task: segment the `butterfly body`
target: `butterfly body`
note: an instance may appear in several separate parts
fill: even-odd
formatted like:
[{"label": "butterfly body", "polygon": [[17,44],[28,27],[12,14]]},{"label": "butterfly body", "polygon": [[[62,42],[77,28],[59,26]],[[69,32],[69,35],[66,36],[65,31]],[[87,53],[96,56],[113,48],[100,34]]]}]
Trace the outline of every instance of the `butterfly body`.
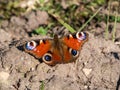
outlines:
[{"label": "butterfly body", "polygon": [[31,41],[26,43],[24,46],[25,51],[33,55],[37,58],[39,59],[41,58],[46,64],[50,65],[54,65],[58,63],[66,63],[71,62],[76,60],[79,55],[80,50],[82,46],[84,43],[85,42],[86,42],[88,38],[88,34],[84,32],[78,32],[74,34],[70,34],[61,38],[58,38],[58,37],[56,34],[53,39],[49,39],[37,40]]}]

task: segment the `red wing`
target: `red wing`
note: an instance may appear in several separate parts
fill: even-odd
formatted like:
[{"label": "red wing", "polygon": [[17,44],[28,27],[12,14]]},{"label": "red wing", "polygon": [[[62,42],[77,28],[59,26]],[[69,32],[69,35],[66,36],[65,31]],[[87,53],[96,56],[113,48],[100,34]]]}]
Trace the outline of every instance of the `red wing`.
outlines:
[{"label": "red wing", "polygon": [[35,48],[31,50],[30,48],[29,50],[29,46],[26,45],[29,43],[29,42],[25,44],[24,48],[25,46],[25,51],[33,55],[38,58],[40,58],[46,53],[50,50],[51,46],[51,41],[49,40],[42,40],[38,41],[34,41],[36,44]]},{"label": "red wing", "polygon": [[88,34],[86,33],[80,32],[82,33],[79,32],[74,34],[71,35],[71,34],[63,38],[63,42],[69,47],[76,50],[80,50],[85,41],[88,39]]}]

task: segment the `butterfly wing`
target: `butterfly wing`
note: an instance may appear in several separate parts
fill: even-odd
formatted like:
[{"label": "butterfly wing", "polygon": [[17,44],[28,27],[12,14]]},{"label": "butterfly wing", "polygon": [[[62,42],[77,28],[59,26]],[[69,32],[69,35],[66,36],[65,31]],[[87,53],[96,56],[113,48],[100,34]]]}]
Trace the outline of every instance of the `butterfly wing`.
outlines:
[{"label": "butterfly wing", "polygon": [[[32,54],[34,56],[39,59],[42,58],[42,59],[46,64],[51,65],[55,65],[57,63],[61,63],[62,61],[61,52],[60,54],[60,49],[58,47],[60,46],[58,43],[59,40],[55,40],[58,42],[56,42],[52,39],[47,39],[45,40],[35,40],[28,42],[24,45],[25,52]],[[57,46],[58,44],[59,46]]]},{"label": "butterfly wing", "polygon": [[76,50],[80,50],[85,41],[89,40],[88,39],[88,34],[84,32],[76,32],[78,33],[70,34],[67,36],[63,38],[63,43],[64,43],[69,47]]},{"label": "butterfly wing", "polygon": [[88,34],[84,32],[76,32],[78,33],[70,34],[69,35],[62,38],[62,40],[64,45],[63,49],[64,47],[63,51],[64,50],[63,54],[64,52],[64,60],[63,58],[64,62],[69,62],[74,60],[79,56],[80,50],[81,49],[83,44],[88,40]]},{"label": "butterfly wing", "polygon": [[27,42],[24,46],[24,48],[26,52],[31,54],[35,56],[37,58],[41,58],[44,54],[48,52],[51,47],[51,40],[32,40],[34,41]]}]

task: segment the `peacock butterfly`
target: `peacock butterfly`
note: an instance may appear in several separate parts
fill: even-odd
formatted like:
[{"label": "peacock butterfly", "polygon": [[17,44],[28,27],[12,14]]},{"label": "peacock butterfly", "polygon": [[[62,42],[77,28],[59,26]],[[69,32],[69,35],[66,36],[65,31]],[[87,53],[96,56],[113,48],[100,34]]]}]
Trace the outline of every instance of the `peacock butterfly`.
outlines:
[{"label": "peacock butterfly", "polygon": [[63,38],[58,38],[58,35],[54,35],[54,38],[53,39],[49,39],[33,40],[26,43],[25,44],[24,46],[25,52],[29,53],[36,57],[36,58],[41,59],[47,64],[50,65],[54,65],[58,63],[66,63],[71,62],[76,60],[79,55],[81,49],[83,44],[88,40],[88,34],[85,32],[79,32],[71,34],[61,37]]}]

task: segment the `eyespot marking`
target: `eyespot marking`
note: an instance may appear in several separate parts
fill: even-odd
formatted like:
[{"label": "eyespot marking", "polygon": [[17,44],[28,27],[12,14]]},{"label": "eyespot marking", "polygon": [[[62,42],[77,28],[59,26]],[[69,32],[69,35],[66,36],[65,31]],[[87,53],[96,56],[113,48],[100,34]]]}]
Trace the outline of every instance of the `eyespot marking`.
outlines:
[{"label": "eyespot marking", "polygon": [[81,40],[85,40],[86,38],[86,33],[82,32],[78,32],[76,35],[77,39]]},{"label": "eyespot marking", "polygon": [[31,42],[27,42],[25,46],[27,50],[33,50],[37,45],[38,44],[34,41],[29,41]]},{"label": "eyespot marking", "polygon": [[76,49],[69,48],[69,52],[73,57],[77,57],[79,55],[79,51],[75,50]]},{"label": "eyespot marking", "polygon": [[52,58],[52,54],[48,53],[44,54],[44,56],[42,58],[44,62],[49,63],[51,62]]}]

